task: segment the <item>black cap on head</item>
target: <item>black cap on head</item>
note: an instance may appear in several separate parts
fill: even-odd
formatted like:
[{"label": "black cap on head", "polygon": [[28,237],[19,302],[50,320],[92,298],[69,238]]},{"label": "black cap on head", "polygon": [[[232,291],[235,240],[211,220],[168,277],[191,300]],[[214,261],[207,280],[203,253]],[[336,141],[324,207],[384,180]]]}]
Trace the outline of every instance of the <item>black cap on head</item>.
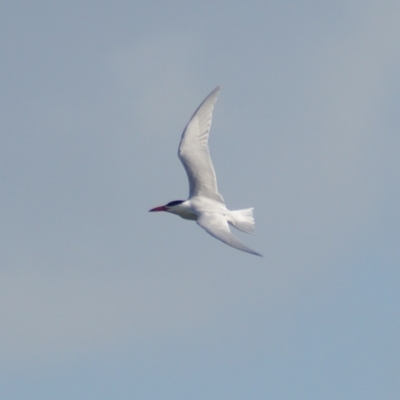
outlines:
[{"label": "black cap on head", "polygon": [[172,201],[165,205],[168,207],[172,207],[183,203],[185,201],[183,200],[174,200],[176,201]]}]

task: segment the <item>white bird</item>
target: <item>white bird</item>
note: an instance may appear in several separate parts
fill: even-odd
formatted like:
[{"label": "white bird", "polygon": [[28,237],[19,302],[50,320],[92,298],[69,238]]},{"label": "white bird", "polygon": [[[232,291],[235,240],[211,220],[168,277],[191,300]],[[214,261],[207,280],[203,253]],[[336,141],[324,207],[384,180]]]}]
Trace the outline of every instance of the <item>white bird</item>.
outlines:
[{"label": "white bird", "polygon": [[195,221],[212,236],[228,245],[245,252],[259,256],[263,256],[241,243],[230,231],[229,225],[247,233],[253,233],[254,227],[253,208],[231,211],[226,208],[224,200],[218,191],[215,173],[210,156],[208,145],[208,140],[214,106],[221,88],[217,87],[208,95],[195,112],[183,132],[178,151],[178,155],[186,171],[189,182],[189,197],[187,201],[181,200],[172,201],[163,206],[152,208],[149,212],[156,212],[163,211],[178,215],[182,218]]}]

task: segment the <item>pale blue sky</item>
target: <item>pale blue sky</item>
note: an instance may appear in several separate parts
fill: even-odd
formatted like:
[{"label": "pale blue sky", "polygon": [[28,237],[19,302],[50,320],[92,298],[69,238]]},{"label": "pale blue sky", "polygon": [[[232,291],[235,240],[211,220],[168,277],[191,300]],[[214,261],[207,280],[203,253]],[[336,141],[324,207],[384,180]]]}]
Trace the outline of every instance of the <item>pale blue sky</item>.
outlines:
[{"label": "pale blue sky", "polygon": [[[4,0],[0,6],[1,95],[0,300],[0,398],[9,400],[202,399],[337,399],[368,400],[400,398],[400,156],[400,5],[399,1],[251,1],[234,4],[220,1],[139,1],[33,2]],[[235,250],[210,237],[195,224],[170,215],[149,214],[147,209],[188,195],[187,179],[176,153],[182,129],[205,96],[218,84],[223,86],[214,114],[210,145],[220,191],[231,209],[255,207],[256,235],[238,235],[244,243],[264,254],[262,259]]]}]

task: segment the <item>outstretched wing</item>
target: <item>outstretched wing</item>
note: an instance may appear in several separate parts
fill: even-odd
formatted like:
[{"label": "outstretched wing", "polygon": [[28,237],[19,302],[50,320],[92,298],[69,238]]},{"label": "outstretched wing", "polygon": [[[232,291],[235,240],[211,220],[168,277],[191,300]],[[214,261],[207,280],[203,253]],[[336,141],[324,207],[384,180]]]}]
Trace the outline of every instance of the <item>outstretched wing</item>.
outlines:
[{"label": "outstretched wing", "polygon": [[205,212],[198,215],[197,224],[207,231],[212,236],[230,246],[242,251],[250,253],[258,256],[262,256],[261,254],[251,249],[240,242],[230,231],[228,223],[225,217],[222,213]]},{"label": "outstretched wing", "polygon": [[208,144],[208,140],[214,106],[221,88],[217,86],[207,97],[198,108],[183,131],[178,151],[178,155],[186,171],[189,182],[189,198],[195,196],[200,195],[224,202],[223,198],[218,192],[216,178],[209,151]]}]

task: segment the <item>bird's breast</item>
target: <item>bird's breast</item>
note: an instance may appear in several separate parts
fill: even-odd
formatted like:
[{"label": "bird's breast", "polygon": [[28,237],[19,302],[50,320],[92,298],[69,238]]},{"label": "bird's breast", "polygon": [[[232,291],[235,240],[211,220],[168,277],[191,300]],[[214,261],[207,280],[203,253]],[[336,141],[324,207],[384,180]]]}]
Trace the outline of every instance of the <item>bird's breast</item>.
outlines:
[{"label": "bird's breast", "polygon": [[179,216],[184,219],[188,220],[192,220],[196,221],[198,217],[197,216],[196,214],[188,212],[184,212],[186,213],[180,213]]}]

